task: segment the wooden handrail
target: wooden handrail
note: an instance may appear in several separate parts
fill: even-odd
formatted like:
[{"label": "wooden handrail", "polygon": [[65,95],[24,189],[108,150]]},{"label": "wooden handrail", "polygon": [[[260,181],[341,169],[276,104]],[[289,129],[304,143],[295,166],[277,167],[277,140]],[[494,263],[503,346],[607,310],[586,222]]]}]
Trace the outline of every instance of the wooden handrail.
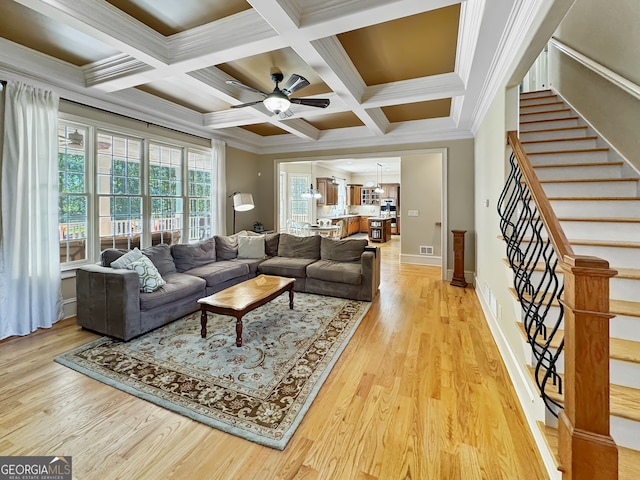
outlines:
[{"label": "wooden handrail", "polygon": [[614,316],[609,313],[609,280],[618,273],[609,268],[609,263],[602,258],[575,254],[560,224],[524,150],[515,131],[507,133],[507,140],[512,149],[548,234],[563,273],[564,285],[562,304],[564,308],[564,365],[565,375],[564,408],[559,417],[559,468],[563,473],[563,479],[589,479],[610,480],[618,478],[618,454],[617,447],[610,434],[609,320]]}]

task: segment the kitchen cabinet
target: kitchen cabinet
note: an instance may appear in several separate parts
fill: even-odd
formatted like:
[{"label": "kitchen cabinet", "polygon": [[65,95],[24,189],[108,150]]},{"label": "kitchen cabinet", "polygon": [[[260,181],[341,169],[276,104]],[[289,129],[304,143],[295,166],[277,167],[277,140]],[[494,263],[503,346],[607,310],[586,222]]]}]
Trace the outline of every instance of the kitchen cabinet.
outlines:
[{"label": "kitchen cabinet", "polygon": [[373,242],[386,242],[390,240],[391,236],[391,218],[381,218],[373,217],[368,219],[369,223],[369,240]]},{"label": "kitchen cabinet", "polygon": [[359,232],[368,234],[369,233],[369,229],[368,218],[370,217],[360,216],[359,227]]},{"label": "kitchen cabinet", "polygon": [[316,186],[321,196],[316,203],[318,206],[331,205],[338,205],[338,185],[334,183],[332,178],[322,177],[316,178]]},{"label": "kitchen cabinet", "polygon": [[375,192],[375,188],[362,188],[361,191],[362,195],[362,199],[361,204],[364,205],[379,205],[380,194]]},{"label": "kitchen cabinet", "polygon": [[347,235],[352,235],[356,233],[359,233],[360,227],[360,217],[358,216],[351,216],[353,217],[348,217],[348,231]]},{"label": "kitchen cabinet", "polygon": [[362,199],[362,184],[348,184],[348,205],[361,205]]},{"label": "kitchen cabinet", "polygon": [[399,197],[399,189],[400,183],[388,183],[386,184],[381,184],[381,187],[384,191],[384,193],[380,194],[380,198],[391,199],[397,200]]}]

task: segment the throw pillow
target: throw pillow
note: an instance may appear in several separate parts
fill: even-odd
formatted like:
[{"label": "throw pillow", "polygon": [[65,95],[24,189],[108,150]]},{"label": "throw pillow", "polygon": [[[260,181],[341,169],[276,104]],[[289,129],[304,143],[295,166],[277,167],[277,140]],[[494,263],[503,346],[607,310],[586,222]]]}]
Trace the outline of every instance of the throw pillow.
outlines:
[{"label": "throw pillow", "polygon": [[153,292],[162,286],[166,284],[166,282],[162,277],[150,259],[144,256],[124,267],[127,269],[138,272],[139,279],[140,291],[147,293]]},{"label": "throw pillow", "polygon": [[245,234],[245,231],[242,231],[235,234],[227,236],[215,235],[215,244],[216,256],[217,260],[229,260],[237,258],[238,252],[238,237]]},{"label": "throw pillow", "polygon": [[120,269],[125,268],[129,265],[135,261],[140,259],[143,255],[137,247],[110,263],[110,267]]},{"label": "throw pillow", "polygon": [[175,244],[171,246],[171,252],[174,259],[175,265],[178,272],[184,272],[216,261],[215,239],[211,238],[190,244]]},{"label": "throw pillow", "polygon": [[274,233],[265,235],[265,251],[266,255],[271,257],[278,255],[279,233]]},{"label": "throw pillow", "polygon": [[237,258],[242,259],[260,259],[265,258],[265,237],[262,235],[258,236],[238,236],[238,254]]}]

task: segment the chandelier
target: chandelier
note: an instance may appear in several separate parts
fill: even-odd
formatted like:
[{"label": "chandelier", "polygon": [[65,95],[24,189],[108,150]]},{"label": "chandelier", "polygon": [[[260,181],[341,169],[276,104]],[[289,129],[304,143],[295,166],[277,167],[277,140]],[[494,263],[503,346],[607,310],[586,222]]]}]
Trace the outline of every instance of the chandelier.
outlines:
[{"label": "chandelier", "polygon": [[319,190],[313,188],[313,187],[312,183],[308,191],[304,191],[301,195],[302,198],[311,199],[311,198],[318,199],[322,197],[322,196],[319,191]]}]

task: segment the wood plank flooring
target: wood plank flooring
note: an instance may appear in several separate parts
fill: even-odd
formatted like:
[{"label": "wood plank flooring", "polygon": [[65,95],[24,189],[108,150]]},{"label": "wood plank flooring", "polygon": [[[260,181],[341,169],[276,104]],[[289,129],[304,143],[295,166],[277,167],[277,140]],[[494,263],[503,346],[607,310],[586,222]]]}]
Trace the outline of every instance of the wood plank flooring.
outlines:
[{"label": "wood plank flooring", "polygon": [[392,480],[401,479],[543,479],[547,476],[502,361],[484,319],[473,288],[460,289],[440,280],[440,268],[398,264],[400,238],[395,236],[382,247],[382,281],[379,294],[285,450],[279,451],[260,446],[198,423],[103,384],[53,362],[53,357],[97,337],[81,329],[70,319],[26,337],[0,341],[0,455],[73,455],[74,479],[332,479]]}]

